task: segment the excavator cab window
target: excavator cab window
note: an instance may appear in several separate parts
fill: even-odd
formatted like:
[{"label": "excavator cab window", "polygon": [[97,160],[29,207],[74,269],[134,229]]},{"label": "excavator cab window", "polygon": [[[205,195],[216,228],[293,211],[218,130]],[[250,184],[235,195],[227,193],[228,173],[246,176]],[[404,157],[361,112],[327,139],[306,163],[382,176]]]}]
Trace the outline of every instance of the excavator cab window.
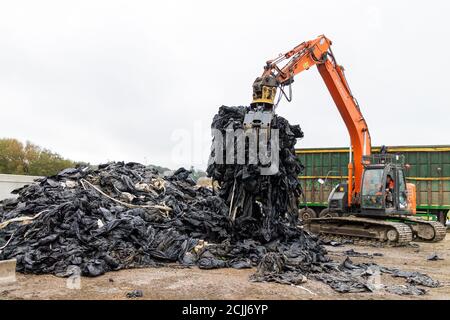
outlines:
[{"label": "excavator cab window", "polygon": [[362,200],[362,204],[364,208],[375,209],[383,209],[384,203],[383,199],[384,195],[384,186],[383,181],[384,171],[381,167],[380,169],[367,169],[364,171],[362,187],[361,194]]}]

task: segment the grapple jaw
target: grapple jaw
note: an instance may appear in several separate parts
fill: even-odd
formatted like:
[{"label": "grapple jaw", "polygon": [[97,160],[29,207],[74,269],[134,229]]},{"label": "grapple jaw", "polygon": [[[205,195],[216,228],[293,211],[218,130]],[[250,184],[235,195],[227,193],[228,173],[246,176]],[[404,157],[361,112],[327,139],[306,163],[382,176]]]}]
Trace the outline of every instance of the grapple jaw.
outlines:
[{"label": "grapple jaw", "polygon": [[257,128],[265,130],[267,129],[270,130],[271,124],[274,115],[272,110],[252,110],[252,109],[246,113],[244,119],[244,129],[246,130],[254,128]]},{"label": "grapple jaw", "polygon": [[252,108],[245,114],[244,121],[244,130],[246,139],[248,142],[248,156],[246,157],[248,160],[248,164],[253,164],[258,166],[261,175],[273,175],[278,173],[279,155],[279,137],[277,129],[272,128],[272,122],[274,118],[274,114],[273,110],[268,110],[261,106],[260,107]]}]

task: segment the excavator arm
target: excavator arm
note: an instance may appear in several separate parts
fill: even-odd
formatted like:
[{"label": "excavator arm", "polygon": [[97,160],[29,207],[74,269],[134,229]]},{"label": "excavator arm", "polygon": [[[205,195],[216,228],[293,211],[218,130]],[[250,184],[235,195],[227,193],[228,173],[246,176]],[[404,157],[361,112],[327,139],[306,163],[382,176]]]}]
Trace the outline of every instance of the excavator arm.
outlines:
[{"label": "excavator arm", "polygon": [[[253,85],[253,98],[252,107],[256,109],[273,110],[283,94],[290,101],[292,95],[287,96],[284,89],[286,85],[290,87],[296,75],[316,65],[336,105],[349,133],[351,142],[350,159],[348,166],[348,204],[350,205],[356,201],[360,192],[363,172],[363,156],[371,155],[371,140],[367,125],[356,100],[353,96],[345,77],[343,67],[337,64],[330,47],[332,42],[323,35],[313,40],[302,43],[283,55],[266,63],[262,76],[257,78]],[[276,104],[275,102],[278,89],[280,90]],[[354,159],[352,160],[352,149]]]}]

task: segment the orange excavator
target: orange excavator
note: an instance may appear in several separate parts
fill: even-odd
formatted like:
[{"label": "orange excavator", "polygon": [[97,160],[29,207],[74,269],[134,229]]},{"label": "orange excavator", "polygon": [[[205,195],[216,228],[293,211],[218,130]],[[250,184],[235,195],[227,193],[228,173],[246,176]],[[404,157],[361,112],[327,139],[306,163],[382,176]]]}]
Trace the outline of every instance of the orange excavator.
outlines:
[{"label": "orange excavator", "polygon": [[286,53],[266,63],[263,74],[253,82],[253,99],[250,110],[244,120],[245,127],[268,127],[277,106],[283,96],[290,102],[292,98],[291,86],[295,76],[316,65],[336,105],[350,136],[351,145],[349,150],[348,177],[347,181],[336,186],[329,195],[327,208],[322,217],[304,220],[305,227],[314,233],[354,238],[371,239],[377,241],[404,244],[416,239],[435,242],[445,238],[446,228],[439,223],[416,218],[415,197],[415,185],[406,183],[404,171],[404,157],[400,155],[393,155],[386,152],[379,154],[371,154],[371,139],[367,124],[357,101],[353,95],[345,76],[343,67],[338,65],[331,49],[332,42],[322,34],[316,39],[302,43]]}]

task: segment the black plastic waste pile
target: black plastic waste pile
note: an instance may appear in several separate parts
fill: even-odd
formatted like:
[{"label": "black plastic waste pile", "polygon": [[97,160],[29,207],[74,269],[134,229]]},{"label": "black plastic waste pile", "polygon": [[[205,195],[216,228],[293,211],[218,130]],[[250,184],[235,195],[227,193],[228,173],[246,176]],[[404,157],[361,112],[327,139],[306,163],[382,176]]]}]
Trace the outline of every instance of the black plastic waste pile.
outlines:
[{"label": "black plastic waste pile", "polygon": [[[0,259],[17,258],[17,271],[27,273],[49,273],[68,277],[75,266],[79,267],[83,276],[97,276],[109,271],[142,266],[157,266],[176,261],[183,265],[196,265],[206,269],[223,267],[248,268],[257,265],[265,254],[271,251],[282,252],[305,273],[318,268],[322,262],[327,261],[324,249],[317,240],[294,226],[287,224],[280,225],[277,231],[283,233],[276,239],[263,242],[251,233],[235,233],[228,216],[228,207],[222,198],[213,194],[212,190],[196,186],[188,171],[179,168],[171,177],[163,178],[154,171],[140,164],[119,162],[100,165],[97,169],[81,168],[66,169],[54,176],[41,179],[35,184],[17,190],[19,198],[2,201],[0,208],[0,221],[4,226],[0,228]],[[253,221],[253,227],[261,229],[264,221]],[[18,222],[13,220],[20,217],[34,217],[27,221]]]},{"label": "black plastic waste pile", "polygon": [[[233,219],[236,234],[246,237],[251,233],[255,239],[267,242],[285,237],[286,231],[286,225],[296,225],[298,214],[298,200],[302,193],[301,187],[297,176],[304,170],[295,153],[295,145],[298,138],[303,138],[303,133],[298,125],[290,125],[287,120],[275,114],[271,124],[271,129],[277,129],[279,133],[279,158],[278,173],[271,175],[261,175],[261,166],[254,164],[238,164],[238,149],[237,138],[234,147],[235,163],[217,163],[211,160],[216,158],[216,150],[212,150],[210,163],[207,169],[208,176],[219,183],[221,189],[219,194],[230,207],[229,214]],[[244,116],[249,107],[232,107],[222,106],[213,119],[212,129],[221,130],[223,137],[228,129],[237,132],[244,129]],[[228,141],[223,138],[223,159],[226,159],[226,153],[231,148],[227,145]],[[248,153],[248,144],[246,149]]]},{"label": "black plastic waste pile", "polygon": [[[193,181],[188,177],[189,173],[183,169],[178,170],[173,176],[164,180],[155,172],[135,163],[111,163],[94,170],[86,168],[67,169],[54,176],[42,179],[36,184],[17,190],[19,197],[14,200],[3,201],[0,213],[2,222],[18,217],[40,215],[25,224],[11,223],[0,231],[0,248],[5,246],[0,255],[0,259],[17,258],[17,271],[29,273],[51,273],[65,276],[69,266],[79,266],[83,275],[97,276],[109,271],[132,267],[157,265],[157,262],[180,261],[186,252],[191,250],[198,243],[189,233],[204,237],[224,232],[220,225],[220,219],[213,225],[214,231],[210,230],[208,220],[221,212],[206,212],[216,208],[205,203],[214,199],[208,199],[210,193],[203,189],[195,190]],[[209,216],[201,221],[202,214]],[[220,199],[214,200],[220,207]],[[188,214],[195,211],[195,215]]]},{"label": "black plastic waste pile", "polygon": [[[302,170],[293,150],[296,138],[302,135],[299,126],[291,126],[282,117],[275,117],[273,125],[280,129],[280,174],[261,178],[254,168],[242,165],[210,165],[207,170],[222,187],[217,195],[212,189],[196,186],[188,171],[182,168],[169,177],[163,177],[154,170],[137,163],[114,162],[92,168],[82,167],[63,170],[57,175],[40,179],[37,183],[17,190],[18,198],[0,201],[0,260],[16,258],[18,272],[64,276],[80,273],[84,276],[98,276],[106,272],[127,268],[151,266],[156,267],[174,263],[206,269],[231,267],[239,269],[257,267],[257,272],[250,277],[251,281],[274,282],[297,285],[309,278],[323,281],[339,292],[371,292],[370,280],[373,268],[407,280],[407,286],[389,289],[400,294],[422,294],[426,292],[415,285],[435,287],[440,284],[425,275],[378,267],[374,264],[356,265],[347,260],[343,264],[329,260],[321,240],[305,231],[297,225],[297,199],[302,193],[296,177]],[[231,122],[235,127],[242,124],[244,108],[222,107],[213,122],[213,128],[222,128]],[[230,195],[233,183],[239,211],[234,221],[230,217]]]}]

